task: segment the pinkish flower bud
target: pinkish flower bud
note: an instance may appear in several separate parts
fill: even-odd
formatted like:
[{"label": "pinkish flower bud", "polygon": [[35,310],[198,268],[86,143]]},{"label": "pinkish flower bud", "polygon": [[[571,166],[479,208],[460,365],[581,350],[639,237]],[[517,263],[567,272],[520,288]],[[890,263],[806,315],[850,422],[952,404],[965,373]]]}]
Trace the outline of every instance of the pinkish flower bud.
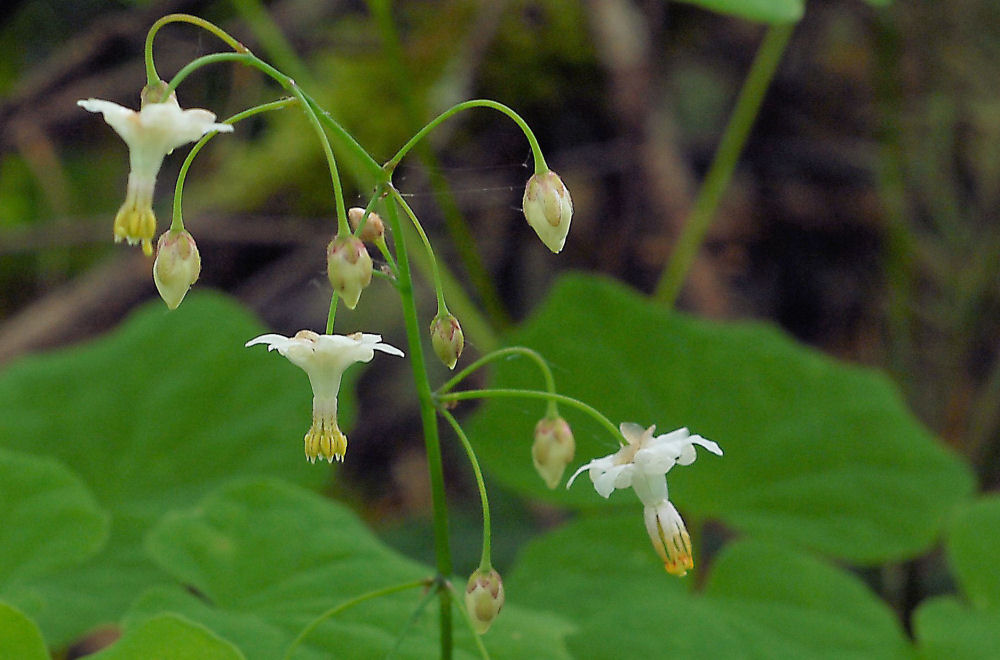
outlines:
[{"label": "pinkish flower bud", "polygon": [[573,459],[575,451],[575,441],[568,423],[561,417],[550,418],[546,417],[539,421],[534,430],[534,443],[532,447],[532,458],[536,470],[550,489],[554,489],[560,482],[566,467]]},{"label": "pinkish flower bud", "polygon": [[201,266],[200,255],[193,237],[185,230],[178,231],[168,230],[161,235],[157,244],[157,255],[153,265],[153,279],[159,293],[170,310],[176,309],[199,276]]},{"label": "pinkish flower bud", "polygon": [[380,239],[384,236],[384,223],[377,213],[371,212],[365,220],[365,209],[358,207],[354,207],[348,210],[348,219],[352,230],[356,232],[364,220],[363,226],[357,237],[364,242],[374,242]]},{"label": "pinkish flower bud", "polygon": [[534,174],[527,183],[522,204],[526,219],[542,241],[552,252],[557,253],[563,248],[569,229],[573,211],[572,201],[568,190],[558,175],[550,170],[542,174]]},{"label": "pinkish flower bud", "polygon": [[338,236],[331,241],[327,248],[328,266],[328,277],[334,289],[341,297],[348,308],[354,309],[360,297],[362,290],[370,284],[372,277],[372,261],[362,241],[352,236],[342,237]]},{"label": "pinkish flower bud", "polygon": [[465,598],[466,607],[476,632],[481,635],[487,632],[498,615],[505,601],[505,596],[502,581],[497,571],[493,569],[487,572],[477,569],[470,577],[466,587]]},{"label": "pinkish flower bud", "polygon": [[450,314],[436,316],[432,322],[430,328],[433,349],[439,358],[449,369],[453,369],[464,348],[464,335],[461,327],[456,317]]}]

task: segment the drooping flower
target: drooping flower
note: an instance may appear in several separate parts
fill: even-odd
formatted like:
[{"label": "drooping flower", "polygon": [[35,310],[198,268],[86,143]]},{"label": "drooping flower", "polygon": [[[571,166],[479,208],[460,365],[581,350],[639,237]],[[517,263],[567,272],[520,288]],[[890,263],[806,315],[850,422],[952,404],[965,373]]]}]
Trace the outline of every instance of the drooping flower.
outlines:
[{"label": "drooping flower", "polygon": [[125,201],[117,213],[114,224],[114,236],[116,243],[124,239],[132,246],[141,242],[144,253],[149,257],[152,253],[152,239],[156,230],[156,220],[152,208],[153,192],[156,178],[164,157],[183,144],[195,141],[211,131],[232,132],[232,125],[215,123],[216,115],[205,109],[181,109],[173,92],[164,102],[151,102],[146,98],[155,95],[146,88],[141,109],[139,113],[112,102],[92,98],[78,101],[78,105],[91,112],[102,114],[107,122],[123,139],[130,149],[130,170]]},{"label": "drooping flower", "polygon": [[452,314],[439,312],[430,325],[430,330],[433,350],[444,365],[450,369],[454,368],[464,348],[464,334],[458,319]]},{"label": "drooping flower", "polygon": [[304,329],[291,338],[275,334],[265,334],[246,342],[245,347],[266,343],[268,350],[276,350],[307,373],[313,390],[313,407],[312,424],[304,438],[306,458],[312,463],[318,458],[325,459],[332,463],[334,459],[342,461],[347,447],[347,438],[340,430],[337,421],[337,396],[344,371],[354,363],[371,361],[376,350],[402,357],[403,352],[392,346],[381,342],[381,335],[356,333],[349,335],[322,335]]},{"label": "drooping flower", "polygon": [[522,204],[526,220],[546,246],[554,253],[560,252],[565,243],[573,213],[573,205],[568,189],[556,173],[550,170],[540,174],[532,174],[526,186]]},{"label": "drooping flower", "polygon": [[655,425],[645,429],[633,423],[624,423],[620,426],[621,434],[627,442],[615,453],[592,461],[580,467],[569,480],[567,489],[580,473],[587,470],[597,492],[606,499],[616,489],[632,488],[644,506],[645,523],[652,542],[667,571],[675,575],[682,576],[693,567],[689,535],[679,514],[668,498],[666,474],[674,465],[690,465],[697,457],[695,445],[699,445],[717,455],[724,453],[717,443],[697,435],[691,435],[686,427],[655,437]]},{"label": "drooping flower", "polygon": [[355,309],[362,292],[371,282],[373,262],[362,240],[351,236],[336,236],[327,246],[327,269],[329,281],[349,309]]}]

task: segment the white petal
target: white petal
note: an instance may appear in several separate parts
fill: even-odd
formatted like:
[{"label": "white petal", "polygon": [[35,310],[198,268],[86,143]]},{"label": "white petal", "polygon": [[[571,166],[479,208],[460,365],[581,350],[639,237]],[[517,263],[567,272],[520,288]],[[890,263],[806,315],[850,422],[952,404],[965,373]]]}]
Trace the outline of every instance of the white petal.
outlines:
[{"label": "white petal", "polygon": [[[620,432],[629,444],[635,444],[641,441],[642,436],[647,430],[647,429],[635,423],[627,422],[620,423]],[[656,430],[655,426],[649,428]]]},{"label": "white petal", "polygon": [[664,474],[670,470],[678,461],[678,447],[673,444],[668,445],[659,445],[638,450],[633,460],[636,466],[643,474]]},{"label": "white petal", "polygon": [[723,455],[723,451],[718,444],[699,435],[693,435],[691,438],[691,442],[699,445],[711,452],[719,456]]},{"label": "white petal", "polygon": [[291,341],[290,338],[276,334],[264,334],[248,341],[245,345],[245,347],[261,344],[269,344],[269,350],[273,350],[278,346]]},{"label": "white petal", "polygon": [[382,343],[377,343],[373,345],[372,344],[372,348],[395,356],[404,357],[405,354],[399,349],[395,347],[388,344]]}]

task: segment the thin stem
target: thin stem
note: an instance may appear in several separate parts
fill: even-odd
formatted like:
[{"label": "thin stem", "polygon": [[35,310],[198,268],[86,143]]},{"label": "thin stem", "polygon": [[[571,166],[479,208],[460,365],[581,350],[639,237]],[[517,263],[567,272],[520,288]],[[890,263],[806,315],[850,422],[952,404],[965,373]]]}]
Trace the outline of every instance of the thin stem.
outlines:
[{"label": "thin stem", "polygon": [[424,247],[431,265],[431,269],[438,305],[438,312],[447,312],[447,306],[445,302],[442,283],[438,263],[432,246],[417,216],[395,188],[390,186],[390,190],[394,199],[402,207],[409,218],[414,228],[418,234]]},{"label": "thin stem", "polygon": [[[475,238],[452,193],[447,180],[441,172],[440,163],[434,151],[426,141],[416,146],[416,154],[424,165],[434,197],[444,216],[446,230],[466,272],[471,286],[477,292],[485,310],[495,324],[501,327],[509,326],[511,320],[502,302],[498,291],[477,249]],[[367,0],[376,23],[391,70],[395,75],[395,85],[400,94],[403,108],[410,130],[418,131],[427,113],[413,85],[413,76],[392,16],[391,4],[386,0]]]},{"label": "thin stem", "polygon": [[[462,370],[444,384],[438,388],[435,395],[439,396],[446,393],[478,369],[493,361],[512,355],[521,355],[530,358],[541,370],[545,379],[547,392],[556,393],[554,380],[551,370],[543,357],[538,352],[525,347],[515,346],[497,350],[483,356]],[[558,415],[555,401],[549,400],[548,405],[547,417],[554,417]]]},{"label": "thin stem", "polygon": [[794,24],[779,24],[770,27],[760,47],[739,95],[734,109],[704,181],[699,191],[688,219],[654,293],[654,299],[669,307],[675,303],[687,274],[703,242],[723,194],[727,187],[763,99],[794,28]]},{"label": "thin stem", "polygon": [[439,125],[451,117],[467,109],[482,107],[493,109],[506,115],[515,122],[525,135],[529,142],[533,154],[536,174],[541,174],[547,172],[548,168],[535,135],[525,121],[511,108],[501,103],[486,99],[475,99],[456,104],[432,120],[413,136],[383,167],[387,172],[392,172],[409,151],[428,134]]},{"label": "thin stem", "polygon": [[339,298],[339,293],[335,290],[332,295],[328,313],[328,317],[326,327],[326,334],[333,334],[335,320]]},{"label": "thin stem", "polygon": [[492,571],[491,552],[491,521],[490,510],[483,476],[475,452],[468,438],[456,419],[449,411],[439,407],[439,413],[449,422],[462,444],[465,450],[473,469],[481,500],[483,520],[483,538],[481,560],[479,568],[484,572]]},{"label": "thin stem", "polygon": [[338,235],[350,235],[350,230],[346,215],[346,205],[334,155],[327,135],[317,114],[312,105],[293,79],[251,54],[231,53],[217,53],[197,58],[182,68],[169,83],[167,91],[168,95],[192,72],[205,65],[225,61],[239,62],[256,68],[272,78],[300,101],[304,112],[317,134],[329,167],[335,198],[335,202],[338,225]]},{"label": "thin stem", "polygon": [[383,657],[387,660],[398,652],[408,632],[412,628],[423,611],[434,597],[438,594],[433,590],[429,590],[421,599],[407,621],[406,625],[402,628],[396,638],[393,648]]},{"label": "thin stem", "polygon": [[593,407],[572,397],[556,393],[522,389],[501,388],[497,389],[477,390],[467,390],[459,392],[437,395],[436,399],[440,402],[468,400],[486,398],[518,398],[543,399],[565,404],[585,412],[602,425],[620,442],[622,437],[620,430],[606,417]]},{"label": "thin stem", "polygon": [[153,58],[153,44],[154,38],[159,29],[170,23],[177,22],[184,22],[198,26],[208,31],[218,37],[238,53],[250,53],[249,49],[222,29],[210,22],[197,16],[177,13],[166,15],[157,20],[150,28],[147,34],[144,50],[147,79],[147,84],[152,85],[160,81]]},{"label": "thin stem", "polygon": [[[398,267],[398,289],[400,293],[415,385],[419,399],[431,490],[437,573],[443,580],[452,573],[452,564],[449,543],[449,532],[442,458],[435,406],[427,374],[409,264],[407,249],[396,204],[391,202],[386,204],[388,220],[392,228]],[[442,660],[450,660],[452,653],[452,625],[449,593],[442,589],[440,607],[440,635]]]},{"label": "thin stem", "polygon": [[435,582],[427,577],[419,580],[408,582],[379,589],[362,594],[326,611],[317,617],[304,628],[290,645],[283,656],[284,660],[290,658],[293,652],[316,627],[324,621],[338,614],[366,601],[419,587],[426,587],[431,585]]},{"label": "thin stem", "polygon": [[454,586],[450,582],[446,582],[445,586],[452,594],[456,606],[469,629],[480,653],[480,657],[484,660],[490,660],[490,656],[486,648],[481,635],[476,632],[473,622],[469,613],[463,604],[461,594],[457,593]]},{"label": "thin stem", "polygon": [[[175,186],[171,230],[180,231],[184,229],[182,214],[182,200],[183,188],[188,171],[192,164],[195,157],[208,141],[215,137],[219,132],[213,131],[203,136],[191,149],[180,169]],[[222,123],[231,125],[257,114],[269,111],[282,109],[299,101],[294,98],[286,98],[253,107],[236,114],[225,120]]]}]

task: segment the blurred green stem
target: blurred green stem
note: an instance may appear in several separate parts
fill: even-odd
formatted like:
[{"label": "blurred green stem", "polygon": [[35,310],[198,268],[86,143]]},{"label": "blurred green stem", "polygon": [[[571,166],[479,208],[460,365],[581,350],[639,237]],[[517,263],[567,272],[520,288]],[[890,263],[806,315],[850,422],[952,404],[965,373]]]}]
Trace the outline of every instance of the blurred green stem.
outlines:
[{"label": "blurred green stem", "polygon": [[292,657],[293,652],[316,627],[324,621],[366,601],[415,588],[430,586],[434,581],[425,578],[375,590],[362,594],[326,611],[317,617],[304,628],[286,650],[283,659],[287,660]]},{"label": "blurred green stem", "polygon": [[[503,327],[510,325],[510,317],[504,308],[498,292],[481,258],[472,233],[456,202],[446,179],[441,173],[441,167],[434,151],[423,141],[416,150],[417,155],[425,167],[434,197],[443,213],[447,230],[468,275],[470,283],[478,294],[494,326]],[[416,131],[421,125],[425,114],[415,92],[411,74],[392,15],[390,3],[386,0],[368,0],[368,4],[373,15],[389,60],[390,67],[396,78],[396,86],[400,94],[405,115],[411,130]]]},{"label": "blurred green stem", "polygon": [[[398,269],[398,288],[402,304],[412,370],[420,405],[432,499],[436,562],[439,579],[446,580],[452,574],[447,508],[442,459],[436,409],[427,374],[410,270],[406,242],[403,232],[396,203],[393,199],[387,203],[387,219],[392,229]],[[442,660],[449,660],[452,655],[452,622],[449,591],[440,589],[440,635]]]},{"label": "blurred green stem", "polygon": [[[529,348],[518,346],[513,346],[490,352],[466,367],[444,384],[438,388],[435,394],[439,396],[448,392],[475,371],[489,363],[503,358],[518,355],[527,357],[535,363],[543,373],[547,391],[554,394],[556,390],[552,372],[544,358],[537,352]],[[557,406],[555,400],[550,400],[548,406],[547,417],[554,417],[558,415]]]},{"label": "blurred green stem", "polygon": [[674,305],[687,275],[701,247],[724,192],[730,180],[763,99],[787,45],[795,24],[780,24],[769,27],[741,90],[734,109],[704,181],[698,193],[687,221],[653,295],[654,299],[668,307]]}]

